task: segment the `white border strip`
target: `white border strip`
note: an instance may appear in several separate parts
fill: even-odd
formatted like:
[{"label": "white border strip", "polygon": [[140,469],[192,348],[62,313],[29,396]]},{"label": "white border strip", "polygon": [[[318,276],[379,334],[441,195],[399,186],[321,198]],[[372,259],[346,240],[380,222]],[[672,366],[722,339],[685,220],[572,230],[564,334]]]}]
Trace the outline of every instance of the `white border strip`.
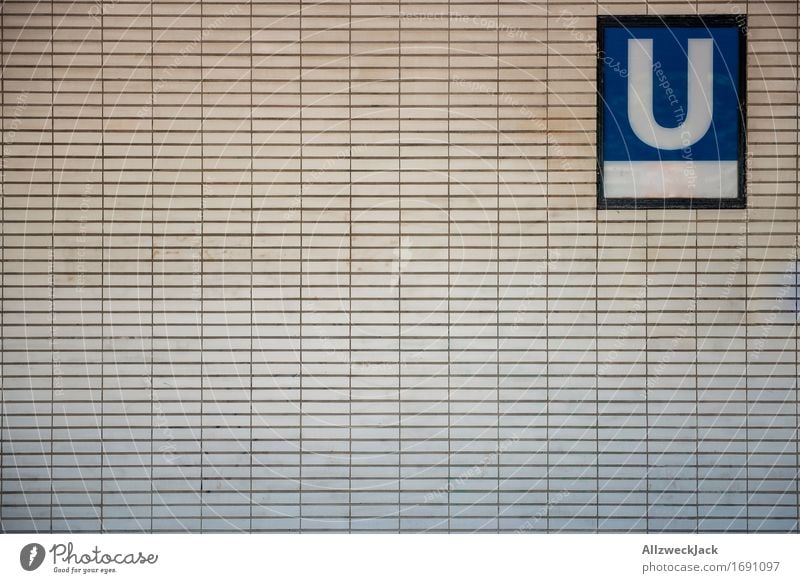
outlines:
[{"label": "white border strip", "polygon": [[682,160],[680,161],[616,161],[604,163],[603,192],[605,198],[655,199],[660,198],[733,199],[738,197],[738,162],[734,160],[728,161],[704,161]]}]

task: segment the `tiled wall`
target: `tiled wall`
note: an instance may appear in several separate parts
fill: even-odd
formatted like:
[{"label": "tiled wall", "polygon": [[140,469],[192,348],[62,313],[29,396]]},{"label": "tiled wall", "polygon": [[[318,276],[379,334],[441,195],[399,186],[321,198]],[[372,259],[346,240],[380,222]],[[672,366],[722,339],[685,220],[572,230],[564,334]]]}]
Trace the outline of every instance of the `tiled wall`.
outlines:
[{"label": "tiled wall", "polygon": [[[325,1],[2,1],[2,445],[0,521],[3,531],[320,531],[798,531],[798,1],[724,2]],[[744,14],[748,15],[748,210],[597,211],[595,207],[595,19],[598,14]]]}]

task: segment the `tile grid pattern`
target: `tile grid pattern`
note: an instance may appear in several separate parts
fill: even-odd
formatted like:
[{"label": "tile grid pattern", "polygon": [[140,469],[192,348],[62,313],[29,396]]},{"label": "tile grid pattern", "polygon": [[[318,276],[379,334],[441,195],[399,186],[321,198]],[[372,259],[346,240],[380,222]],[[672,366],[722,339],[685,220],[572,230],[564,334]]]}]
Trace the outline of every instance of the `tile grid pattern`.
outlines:
[{"label": "tile grid pattern", "polygon": [[[402,2],[53,1],[3,3],[2,395],[0,519],[3,531],[303,530],[458,531],[798,531],[798,202],[798,2]],[[597,211],[594,207],[594,21],[597,14],[749,13],[749,209],[745,211]]]}]

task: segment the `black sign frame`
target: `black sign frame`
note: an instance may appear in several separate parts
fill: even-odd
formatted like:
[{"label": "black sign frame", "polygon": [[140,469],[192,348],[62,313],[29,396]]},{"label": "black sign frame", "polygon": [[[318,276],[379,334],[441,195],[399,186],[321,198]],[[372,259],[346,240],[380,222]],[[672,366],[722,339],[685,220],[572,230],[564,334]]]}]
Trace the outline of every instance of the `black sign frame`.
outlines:
[{"label": "black sign frame", "polygon": [[[596,103],[597,119],[596,127],[597,159],[597,208],[601,210],[626,209],[742,209],[746,208],[746,187],[747,183],[746,168],[747,153],[746,136],[747,108],[747,16],[743,14],[731,15],[653,16],[611,16],[605,15],[597,17],[597,99]],[[605,198],[603,187],[603,166],[604,162],[603,143],[604,47],[604,31],[611,27],[621,28],[634,27],[643,27],[664,28],[685,27],[726,28],[737,27],[739,44],[738,76],[739,118],[738,145],[738,196],[734,198],[671,197],[667,198],[638,198],[634,196],[622,198]]]}]

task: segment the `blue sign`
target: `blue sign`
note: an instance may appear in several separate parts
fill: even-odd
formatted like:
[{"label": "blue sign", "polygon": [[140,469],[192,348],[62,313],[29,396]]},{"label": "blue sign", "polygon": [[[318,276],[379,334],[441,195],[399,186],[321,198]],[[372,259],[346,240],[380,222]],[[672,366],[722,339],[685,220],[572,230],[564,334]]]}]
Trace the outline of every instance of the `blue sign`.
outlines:
[{"label": "blue sign", "polygon": [[746,21],[745,16],[632,17],[598,17],[598,208],[743,208],[745,204],[745,43]]}]

